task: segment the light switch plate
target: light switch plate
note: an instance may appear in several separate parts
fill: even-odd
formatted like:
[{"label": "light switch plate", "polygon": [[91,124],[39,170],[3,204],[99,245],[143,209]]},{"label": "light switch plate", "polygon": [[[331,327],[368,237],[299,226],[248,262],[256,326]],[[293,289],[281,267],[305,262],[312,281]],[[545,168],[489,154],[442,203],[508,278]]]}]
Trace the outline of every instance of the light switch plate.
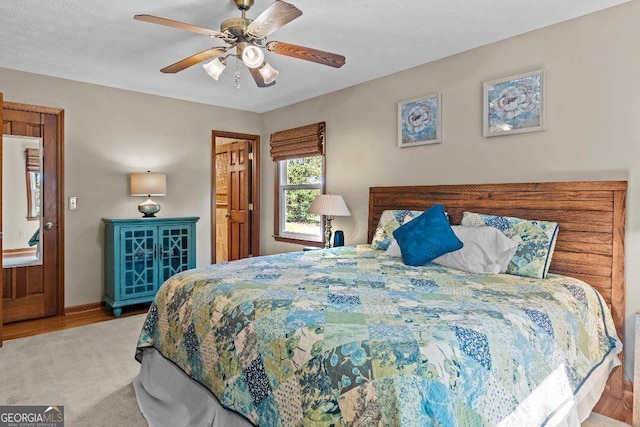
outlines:
[{"label": "light switch plate", "polygon": [[77,197],[75,196],[71,196],[73,197],[69,197],[69,210],[76,210],[77,208]]}]

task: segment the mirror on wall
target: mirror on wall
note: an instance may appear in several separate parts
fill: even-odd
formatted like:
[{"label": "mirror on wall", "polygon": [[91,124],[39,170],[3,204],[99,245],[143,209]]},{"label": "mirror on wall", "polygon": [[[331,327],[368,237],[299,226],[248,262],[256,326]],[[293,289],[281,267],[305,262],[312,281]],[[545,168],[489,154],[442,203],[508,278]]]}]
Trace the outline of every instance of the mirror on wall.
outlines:
[{"label": "mirror on wall", "polygon": [[2,227],[3,231],[2,252],[2,264],[4,269],[19,266],[38,265],[42,263],[40,245],[42,198],[41,194],[42,182],[42,140],[38,138],[3,135],[2,154]]}]

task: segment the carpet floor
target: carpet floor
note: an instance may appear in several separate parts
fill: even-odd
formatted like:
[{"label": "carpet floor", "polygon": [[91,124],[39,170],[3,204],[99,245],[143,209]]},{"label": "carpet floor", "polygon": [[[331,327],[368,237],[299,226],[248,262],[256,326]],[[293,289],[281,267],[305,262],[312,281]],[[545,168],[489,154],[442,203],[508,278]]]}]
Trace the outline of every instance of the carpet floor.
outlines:
[{"label": "carpet floor", "polygon": [[[0,351],[0,405],[64,405],[66,426],[110,427],[116,425],[132,427],[143,427],[148,425],[139,410],[132,385],[132,381],[139,371],[139,365],[134,358],[135,348],[145,315],[138,315],[76,328],[13,340],[5,341]],[[581,427],[620,427],[628,425],[594,413]]]},{"label": "carpet floor", "polygon": [[66,427],[82,426],[109,427],[116,425],[135,427],[145,427],[147,423],[139,411],[132,384],[133,378],[137,375],[140,365],[134,358],[135,349],[145,315],[137,315],[76,328],[13,340],[5,341],[0,351],[0,405],[64,405]]}]

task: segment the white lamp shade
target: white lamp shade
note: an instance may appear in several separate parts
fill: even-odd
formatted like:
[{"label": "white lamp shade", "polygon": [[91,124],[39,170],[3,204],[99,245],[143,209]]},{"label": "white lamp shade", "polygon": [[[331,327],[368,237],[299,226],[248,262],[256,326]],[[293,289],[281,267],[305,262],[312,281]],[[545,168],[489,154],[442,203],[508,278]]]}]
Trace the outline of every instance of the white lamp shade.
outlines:
[{"label": "white lamp shade", "polygon": [[252,68],[256,68],[260,66],[264,61],[264,55],[261,49],[254,45],[245,45],[242,50],[242,54],[241,58],[243,62],[247,67]]},{"label": "white lamp shade", "polygon": [[218,80],[221,74],[225,68],[225,63],[218,58],[216,58],[210,62],[202,65],[208,75],[216,80]]},{"label": "white lamp shade", "polygon": [[158,173],[132,173],[130,176],[131,182],[130,191],[132,196],[166,196],[166,175]]},{"label": "white lamp shade", "polygon": [[308,208],[307,212],[311,214],[330,216],[350,216],[350,212],[341,195],[321,194],[316,197]]},{"label": "white lamp shade", "polygon": [[272,66],[265,62],[264,61],[264,65],[258,69],[258,70],[262,77],[265,84],[269,84],[276,80],[279,75],[279,72],[272,67]]}]

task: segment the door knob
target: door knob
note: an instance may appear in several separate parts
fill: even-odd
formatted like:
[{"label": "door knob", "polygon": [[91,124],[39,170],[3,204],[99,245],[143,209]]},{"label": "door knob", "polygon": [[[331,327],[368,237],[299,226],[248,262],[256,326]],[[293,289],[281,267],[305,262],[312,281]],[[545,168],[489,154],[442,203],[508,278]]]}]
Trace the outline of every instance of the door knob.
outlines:
[{"label": "door knob", "polygon": [[226,218],[231,218],[231,214],[228,213],[226,214],[225,215]]},{"label": "door knob", "polygon": [[46,230],[50,230],[54,227],[53,223],[50,222],[46,222],[44,226]]}]

